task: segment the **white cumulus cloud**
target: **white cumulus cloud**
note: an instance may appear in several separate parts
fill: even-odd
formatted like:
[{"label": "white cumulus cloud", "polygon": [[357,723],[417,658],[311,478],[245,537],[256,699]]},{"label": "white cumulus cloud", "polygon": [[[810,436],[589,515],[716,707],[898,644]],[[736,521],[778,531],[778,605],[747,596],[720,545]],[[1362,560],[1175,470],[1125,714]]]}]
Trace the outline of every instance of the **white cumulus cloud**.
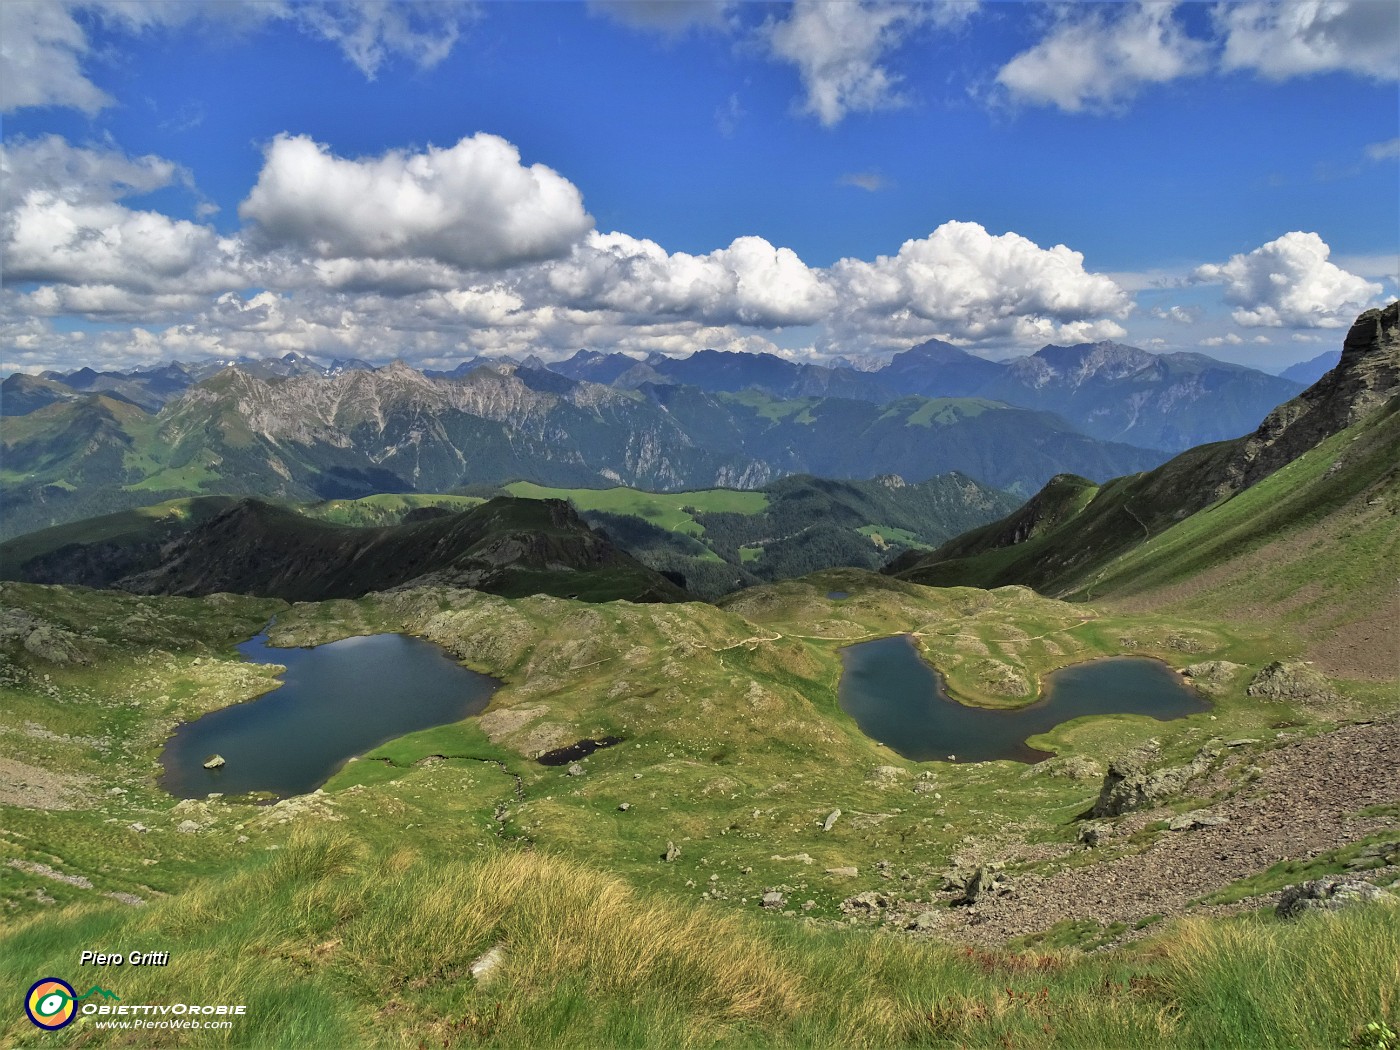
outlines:
[{"label": "white cumulus cloud", "polygon": [[1221,64],[1224,70],[1250,69],[1269,79],[1280,80],[1296,76],[1337,71],[1356,73],[1378,80],[1400,79],[1400,6],[1386,0],[1290,0],[1286,2],[1220,3],[1214,10],[1214,20],[1225,41]]},{"label": "white cumulus cloud", "polygon": [[832,279],[841,304],[840,333],[848,338],[875,335],[890,343],[933,335],[968,340],[1003,338],[1015,340],[1117,338],[1125,332],[1112,318],[1127,316],[1132,300],[1111,278],[1084,270],[1082,254],[1060,244],[1045,249],[1017,233],[994,235],[977,223],[952,221],[944,224],[924,239],[906,241],[895,256],[881,256],[872,262],[843,258],[832,269]]},{"label": "white cumulus cloud", "polygon": [[1143,83],[1163,83],[1206,71],[1208,45],[1189,36],[1175,19],[1173,3],[1142,3],[1127,5],[1092,5],[1067,9],[1048,36],[1007,63],[997,74],[997,83],[1015,99],[1034,105],[1054,105],[1067,112],[1096,111],[1112,108],[1133,97]]},{"label": "white cumulus cloud", "polygon": [[547,269],[548,290],[569,307],[588,310],[610,310],[633,316],[688,316],[710,324],[736,323],[758,327],[816,323],[833,305],[834,298],[819,276],[789,249],[775,247],[761,237],[739,237],[729,246],[704,255],[670,253],[654,242],[620,233],[594,234],[566,260]]},{"label": "white cumulus cloud", "polygon": [[480,132],[448,148],[429,147],[418,154],[393,149],[381,156],[356,160],[338,157],[307,136],[279,135],[267,148],[258,181],[239,209],[240,216],[257,225],[260,236],[270,244],[300,247],[323,259],[429,259],[466,269],[495,269],[562,255],[593,226],[577,187],[544,164],[522,165],[517,148],[500,137]]},{"label": "white cumulus cloud", "polygon": [[56,135],[34,140],[22,140],[6,147],[0,157],[0,168],[5,180],[5,210],[0,216],[0,243],[4,251],[6,280],[11,283],[36,282],[68,287],[40,289],[31,297],[34,309],[41,313],[130,314],[149,307],[192,302],[185,296],[209,292],[237,279],[239,245],[232,239],[220,237],[211,227],[150,210],[133,209],[120,202],[123,197],[151,191],[189,177],[178,165],[154,156],[131,158],[114,150],[75,148]]},{"label": "white cumulus cloud", "polygon": [[1329,261],[1330,248],[1317,233],[1292,231],[1247,253],[1233,255],[1226,263],[1201,265],[1192,276],[1196,282],[1223,284],[1225,301],[1235,307],[1232,317],[1241,325],[1261,327],[1330,328],[1347,326],[1383,290],[1382,285],[1360,278]]}]

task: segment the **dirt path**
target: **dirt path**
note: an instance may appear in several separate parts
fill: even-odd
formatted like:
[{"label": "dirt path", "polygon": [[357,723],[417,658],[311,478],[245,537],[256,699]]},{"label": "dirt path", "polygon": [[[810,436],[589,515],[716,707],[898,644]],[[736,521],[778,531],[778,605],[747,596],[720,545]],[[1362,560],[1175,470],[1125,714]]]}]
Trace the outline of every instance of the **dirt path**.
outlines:
[{"label": "dirt path", "polygon": [[[1050,874],[1013,877],[1013,893],[955,911],[956,919],[942,930],[958,939],[995,944],[1072,918],[1131,923],[1152,915],[1183,915],[1189,902],[1240,878],[1261,872],[1276,862],[1342,846],[1397,824],[1395,817],[1357,817],[1357,811],[1370,806],[1400,803],[1400,721],[1393,719],[1349,727],[1247,757],[1265,771],[1251,787],[1232,798],[1209,807],[1208,812],[1226,818],[1227,824],[1184,832],[1161,832],[1149,848],[1136,854]],[[1137,828],[1164,815],[1160,812],[1132,816],[1127,825]]]}]

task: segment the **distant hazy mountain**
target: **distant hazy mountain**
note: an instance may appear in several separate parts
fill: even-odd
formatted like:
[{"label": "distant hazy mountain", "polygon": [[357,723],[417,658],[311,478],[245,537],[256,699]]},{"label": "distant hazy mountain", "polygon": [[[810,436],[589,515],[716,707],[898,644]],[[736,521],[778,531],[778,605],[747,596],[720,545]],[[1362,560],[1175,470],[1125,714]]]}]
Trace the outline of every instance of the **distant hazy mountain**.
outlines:
[{"label": "distant hazy mountain", "polygon": [[829,396],[782,400],[754,391],[711,393],[688,386],[648,384],[630,391],[574,380],[553,371],[509,365],[477,368],[460,378],[433,378],[399,363],[376,370],[263,378],[233,366],[188,389],[154,415],[105,395],[91,395],[7,420],[3,437],[6,474],[0,477],[7,535],[182,495],[223,493],[299,501],[360,496],[376,492],[447,492],[466,484],[522,478],[559,486],[631,485],[656,490],[720,486],[751,488],[792,473],[854,478],[896,473],[914,482],[955,470],[991,486],[1027,494],[1064,471],[1099,478],[1155,466],[1162,453],[1084,436],[1057,416],[978,399],[905,398],[885,404]]},{"label": "distant hazy mountain", "polygon": [[1340,361],[1340,351],[1332,350],[1323,353],[1312,359],[1294,364],[1280,373],[1281,378],[1308,385],[1315,382],[1334,367]]},{"label": "distant hazy mountain", "polygon": [[1089,436],[1174,452],[1202,443],[1236,437],[1251,430],[1271,409],[1299,392],[1305,384],[1192,353],[1156,354],[1113,342],[1045,347],[1033,355],[1000,363],[986,360],[945,342],[932,340],[896,355],[882,368],[871,370],[794,363],[772,355],[705,350],[681,359],[654,354],[640,362],[621,354],[602,355],[584,351],[549,368],[569,376],[634,389],[650,384],[684,384],[712,392],[758,391],[783,400],[811,396],[835,396],[883,404],[909,396],[993,399],[1014,406],[1056,412]]}]

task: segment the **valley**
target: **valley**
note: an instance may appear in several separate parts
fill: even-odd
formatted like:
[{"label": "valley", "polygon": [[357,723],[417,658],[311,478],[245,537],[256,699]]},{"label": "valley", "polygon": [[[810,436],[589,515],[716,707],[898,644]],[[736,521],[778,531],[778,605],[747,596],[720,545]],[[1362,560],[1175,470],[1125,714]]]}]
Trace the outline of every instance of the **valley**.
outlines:
[{"label": "valley", "polygon": [[[1026,504],[962,475],[844,481],[796,475],[752,488],[664,492],[522,483],[279,504],[221,494],[188,497],[23,534],[0,547],[9,581],[0,584],[1,973],[16,980],[99,942],[139,943],[184,963],[159,976],[122,974],[121,995],[249,999],[244,1043],[410,1043],[425,1031],[449,1044],[520,1043],[557,1029],[586,1042],[856,1043],[1061,1044],[1066,1042],[1344,1044],[1364,1016],[1383,1016],[1400,944],[1386,905],[1282,921],[1272,912],[1304,880],[1345,877],[1394,890],[1400,881],[1400,759],[1392,581],[1373,570],[1396,554],[1396,305],[1358,320],[1337,369],[1244,438],[1187,452],[1154,471],[1103,482],[1062,475]],[[411,668],[374,654],[408,646],[446,674],[470,670],[492,685],[469,714],[394,712],[426,728],[374,729]],[[1302,981],[1331,989],[1311,1007],[1262,1017],[1237,1007]],[[925,703],[945,705],[968,741],[904,722]],[[994,747],[984,723],[1025,716],[1031,726]],[[315,666],[355,681],[320,687],[286,669]],[[273,737],[199,737],[234,719]],[[334,750],[351,730],[388,741]],[[0,1026],[7,1041],[32,1039],[22,1019]],[[235,947],[245,961],[231,972],[213,962]]]}]

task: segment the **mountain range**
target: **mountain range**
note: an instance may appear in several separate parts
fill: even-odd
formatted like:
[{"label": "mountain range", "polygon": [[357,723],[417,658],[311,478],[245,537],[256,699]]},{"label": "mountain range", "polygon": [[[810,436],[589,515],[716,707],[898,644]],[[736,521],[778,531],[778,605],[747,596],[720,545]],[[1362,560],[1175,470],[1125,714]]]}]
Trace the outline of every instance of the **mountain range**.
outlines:
[{"label": "mountain range", "polygon": [[895,473],[913,482],[956,471],[998,489],[1028,495],[1059,472],[1101,478],[1151,468],[1163,460],[1163,452],[1090,438],[1053,413],[1017,408],[986,399],[905,397],[885,403],[838,397],[777,398],[761,391],[711,392],[692,386],[646,384],[632,390],[577,380],[554,371],[515,365],[480,366],[459,377],[430,376],[397,362],[380,370],[265,377],[233,365],[190,387],[152,414],[125,398],[96,392],[5,419],[0,493],[7,503],[6,535],[185,495],[224,494],[297,502],[389,492],[449,492],[469,484],[526,479],[548,485],[600,487],[626,485],[656,490],[719,487],[753,488],[795,472],[847,479]]},{"label": "mountain range", "polygon": [[[792,362],[770,354],[704,350],[680,359],[653,352],[641,360],[622,354],[581,350],[565,360],[549,364],[532,355],[523,359],[471,357],[449,370],[425,370],[430,379],[463,379],[479,368],[549,371],[573,379],[629,391],[661,386],[693,387],[712,394],[757,391],[779,400],[837,397],[886,404],[908,396],[981,398],[1059,414],[1084,435],[1169,452],[1244,434],[1273,407],[1295,395],[1335,363],[1335,354],[1300,363],[1279,377],[1196,353],[1155,354],[1114,341],[1046,347],[1029,356],[996,363],[936,339],[897,354],[879,368]],[[350,371],[375,371],[366,361],[338,359],[323,367],[304,355],[290,353],[280,358],[224,360],[194,365],[175,363],[144,371],[98,373],[87,367],[72,373],[13,374],[0,385],[0,413],[22,416],[48,404],[99,392],[153,411],[224,367],[235,367],[259,379],[314,376],[335,377]]]}]

